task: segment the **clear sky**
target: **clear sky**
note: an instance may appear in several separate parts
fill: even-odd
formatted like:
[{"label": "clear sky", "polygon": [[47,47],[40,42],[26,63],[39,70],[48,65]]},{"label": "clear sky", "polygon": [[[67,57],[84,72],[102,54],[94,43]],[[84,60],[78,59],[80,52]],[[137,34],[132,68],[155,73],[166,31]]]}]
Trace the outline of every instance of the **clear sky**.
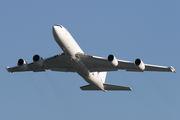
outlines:
[{"label": "clear sky", "polygon": [[[47,1],[41,0],[35,1],[11,0],[2,0],[0,3],[0,53],[1,57],[0,68],[0,120],[7,120],[76,120],[82,119],[87,120],[165,120],[180,120],[180,56],[180,0],[151,0],[147,1],[141,0],[121,0],[117,1],[99,0],[83,1],[85,0],[65,1],[55,0]],[[7,66],[16,66],[18,58],[22,58],[31,63],[33,55],[38,54],[44,58],[46,58],[63,52],[53,39],[52,30],[52,26],[56,24],[61,24],[70,32],[85,53],[98,56],[106,57],[110,54],[115,55],[117,59],[133,61],[137,58],[141,58],[144,63],[167,66],[172,66],[176,69],[177,73],[148,72],[138,73],[122,71],[108,72],[106,82],[108,83],[126,86],[129,86],[134,90],[129,92],[118,91],[115,92],[109,91],[105,93],[101,91],[82,91],[79,87],[87,84],[80,76],[75,73],[68,73],[47,71],[39,73],[28,72],[20,73],[9,73],[3,68]]]}]

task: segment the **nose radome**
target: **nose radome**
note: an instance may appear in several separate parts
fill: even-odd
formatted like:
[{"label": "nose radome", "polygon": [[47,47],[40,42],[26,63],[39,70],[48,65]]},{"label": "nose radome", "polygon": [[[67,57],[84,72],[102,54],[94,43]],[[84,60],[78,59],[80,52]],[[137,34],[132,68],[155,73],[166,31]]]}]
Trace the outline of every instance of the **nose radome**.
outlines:
[{"label": "nose radome", "polygon": [[52,28],[53,36],[56,37],[57,37],[58,26],[54,25]]},{"label": "nose radome", "polygon": [[56,27],[57,26],[54,26],[52,28],[54,34]]},{"label": "nose radome", "polygon": [[53,31],[55,31],[59,28],[63,28],[61,25],[57,24],[53,26]]},{"label": "nose radome", "polygon": [[54,25],[53,28],[54,29],[58,27],[58,25]]},{"label": "nose radome", "polygon": [[54,25],[53,28],[53,32],[56,32],[59,27],[59,25]]},{"label": "nose radome", "polygon": [[64,29],[62,25],[57,24],[52,27],[53,35],[56,36],[58,34],[60,34],[64,32]]},{"label": "nose radome", "polygon": [[53,26],[59,26],[57,27],[63,28],[62,25],[57,24]]}]

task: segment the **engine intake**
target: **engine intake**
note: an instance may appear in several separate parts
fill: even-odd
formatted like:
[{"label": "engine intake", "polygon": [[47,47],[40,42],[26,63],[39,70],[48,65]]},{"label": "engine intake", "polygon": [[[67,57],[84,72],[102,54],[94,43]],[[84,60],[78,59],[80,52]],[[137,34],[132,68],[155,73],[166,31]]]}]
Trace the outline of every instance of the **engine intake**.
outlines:
[{"label": "engine intake", "polygon": [[25,60],[21,59],[20,58],[17,62],[18,67],[24,70],[27,70],[28,66],[27,67],[27,62]]},{"label": "engine intake", "polygon": [[118,66],[118,62],[115,56],[111,54],[108,56],[108,60],[111,65],[115,67]]},{"label": "engine intake", "polygon": [[41,57],[38,55],[34,55],[33,58],[34,63],[40,66],[43,66],[43,61],[42,57]]},{"label": "engine intake", "polygon": [[145,66],[142,60],[138,58],[137,58],[134,63],[140,70],[144,71],[145,70]]},{"label": "engine intake", "polygon": [[34,63],[35,62],[39,60],[40,58],[40,56],[38,55],[34,55],[33,58]]}]

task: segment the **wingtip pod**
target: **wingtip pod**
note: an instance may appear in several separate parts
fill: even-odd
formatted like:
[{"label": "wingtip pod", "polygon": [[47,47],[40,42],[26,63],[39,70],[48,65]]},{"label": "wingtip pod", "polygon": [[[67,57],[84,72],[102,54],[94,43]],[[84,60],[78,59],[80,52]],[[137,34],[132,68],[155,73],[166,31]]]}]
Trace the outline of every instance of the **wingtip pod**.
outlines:
[{"label": "wingtip pod", "polygon": [[171,65],[170,70],[174,73],[176,73],[176,71]]}]

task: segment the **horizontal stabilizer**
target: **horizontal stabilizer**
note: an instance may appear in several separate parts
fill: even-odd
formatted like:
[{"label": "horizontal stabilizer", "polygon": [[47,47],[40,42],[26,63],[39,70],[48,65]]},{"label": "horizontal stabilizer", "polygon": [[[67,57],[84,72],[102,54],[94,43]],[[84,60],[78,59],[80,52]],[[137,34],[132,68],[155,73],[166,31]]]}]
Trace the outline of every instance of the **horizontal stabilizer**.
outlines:
[{"label": "horizontal stabilizer", "polygon": [[[129,87],[121,86],[109,84],[105,84],[104,82],[103,86],[104,84],[104,89],[107,90],[131,90],[129,91],[133,90]],[[80,87],[82,91],[83,90],[102,90],[98,88],[98,87],[90,85],[88,85]]]},{"label": "horizontal stabilizer", "polygon": [[90,85],[85,85],[87,86],[82,86],[80,87],[82,91],[83,90],[102,90],[98,88],[98,87]]},{"label": "horizontal stabilizer", "polygon": [[105,84],[104,82],[103,86],[104,84],[104,89],[107,90],[131,90],[129,91],[133,90],[129,87],[121,86],[109,84]]}]

